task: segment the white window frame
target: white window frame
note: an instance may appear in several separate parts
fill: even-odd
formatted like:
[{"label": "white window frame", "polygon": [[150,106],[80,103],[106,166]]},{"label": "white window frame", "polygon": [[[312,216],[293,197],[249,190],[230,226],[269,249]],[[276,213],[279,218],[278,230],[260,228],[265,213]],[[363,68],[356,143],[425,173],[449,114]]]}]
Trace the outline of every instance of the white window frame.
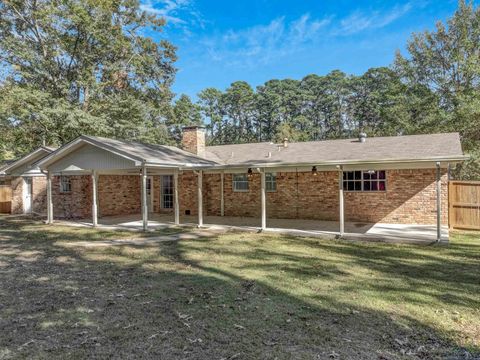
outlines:
[{"label": "white window frame", "polygon": [[[233,174],[232,179],[232,187],[234,192],[248,192],[249,190],[249,182],[248,175],[246,174]],[[246,188],[239,187],[240,184],[246,185]]]},{"label": "white window frame", "polygon": [[276,177],[276,173],[265,173],[265,187],[267,192],[276,192],[277,190],[277,184]]},{"label": "white window frame", "polygon": [[61,175],[60,178],[60,193],[70,193],[72,190],[71,177],[69,176]]},{"label": "white window frame", "polygon": [[[356,170],[352,171],[343,171],[343,187],[344,191],[351,192],[379,193],[383,193],[387,191],[387,176],[386,170]],[[365,189],[365,183],[370,183],[370,187],[373,182],[377,182],[377,190]],[[360,185],[360,189],[348,189],[348,183],[356,183]],[[380,183],[384,183],[384,189],[379,191]],[[360,178],[355,178],[355,173],[360,171]],[[380,172],[384,172],[384,178],[380,180]],[[376,174],[376,179],[370,179],[372,174]],[[349,179],[349,173],[352,173],[352,179]]]},{"label": "white window frame", "polygon": [[164,209],[173,209],[174,207],[174,182],[173,175],[162,175],[161,178],[161,208]]}]

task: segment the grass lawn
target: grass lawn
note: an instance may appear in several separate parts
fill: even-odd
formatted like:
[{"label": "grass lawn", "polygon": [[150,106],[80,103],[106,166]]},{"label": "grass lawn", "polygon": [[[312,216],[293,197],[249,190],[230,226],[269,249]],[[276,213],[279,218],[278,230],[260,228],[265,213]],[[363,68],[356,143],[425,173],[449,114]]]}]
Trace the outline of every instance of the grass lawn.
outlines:
[{"label": "grass lawn", "polygon": [[21,358],[69,358],[260,359],[470,359],[480,357],[480,233],[454,233],[449,246],[428,246],[336,241],[262,234],[230,233],[207,239],[152,243],[140,246],[125,245],[92,247],[72,246],[74,241],[93,241],[138,236],[127,233],[43,225],[32,221],[0,219],[0,359]]}]

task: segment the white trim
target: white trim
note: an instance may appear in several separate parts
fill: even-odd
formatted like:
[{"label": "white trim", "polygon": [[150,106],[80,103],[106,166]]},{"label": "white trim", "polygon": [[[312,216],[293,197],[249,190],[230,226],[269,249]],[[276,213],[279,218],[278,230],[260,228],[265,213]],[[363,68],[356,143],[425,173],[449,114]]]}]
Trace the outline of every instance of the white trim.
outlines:
[{"label": "white trim", "polygon": [[178,186],[179,182],[178,181],[178,171],[175,171],[173,177],[174,175],[174,221],[176,225],[180,225],[180,214],[179,203]]},{"label": "white trim", "polygon": [[[33,181],[31,177],[22,177],[22,197],[23,213],[26,214],[31,214],[33,211]],[[29,198],[27,203],[27,201],[27,195],[29,195]],[[26,179],[29,179],[29,182],[27,183]],[[28,208],[26,205],[28,204]]]},{"label": "white trim", "polygon": [[424,166],[426,164],[430,165],[430,167],[435,168],[437,162],[441,162],[446,167],[448,163],[452,163],[461,162],[469,159],[470,155],[462,155],[464,156],[442,157],[433,157],[417,159],[380,159],[364,161],[366,160],[335,160],[312,162],[285,163],[281,162],[273,163],[253,163],[225,165],[221,164],[187,169],[181,168],[181,170],[206,170],[210,172],[223,170],[236,171],[240,172],[247,168],[261,167],[264,168],[276,168],[307,167],[317,166],[317,168],[322,166],[329,167],[329,166],[334,167],[338,165],[351,166],[359,166],[363,167],[374,166],[379,166],[383,167],[387,165],[404,165],[409,166],[416,165],[420,167]]},{"label": "white trim", "polygon": [[262,231],[266,230],[267,226],[266,209],[266,176],[265,169],[261,169],[261,227]]},{"label": "white trim", "polygon": [[[53,152],[54,151],[43,147],[40,147],[35,150],[10,164],[9,164],[2,168],[2,174],[10,175],[6,172],[26,163],[28,163],[29,160],[36,155],[41,152],[45,152],[46,153],[45,157],[41,158],[40,160],[44,158]],[[31,165],[35,164],[36,162],[35,160]],[[33,174],[29,176],[37,176]],[[22,175],[19,176],[23,176],[23,173]],[[41,173],[40,170],[39,173]]]},{"label": "white trim", "polygon": [[343,168],[344,167],[340,166],[338,167],[339,171],[338,173],[339,179],[338,178],[339,184],[339,236],[343,236],[345,232],[344,209],[344,199],[343,178]]},{"label": "white trim", "polygon": [[76,149],[76,147],[82,144],[88,144],[109,152],[113,154],[131,161],[135,163],[135,166],[139,166],[143,164],[143,159],[139,157],[128,154],[123,153],[111,148],[110,146],[100,143],[86,136],[82,135],[76,139],[71,142],[66,144],[39,161],[37,164],[41,169],[47,169],[51,165],[58,161]]},{"label": "white trim", "polygon": [[198,212],[198,227],[202,227],[203,225],[203,171],[200,170],[197,174],[198,179],[197,180],[197,192]]}]

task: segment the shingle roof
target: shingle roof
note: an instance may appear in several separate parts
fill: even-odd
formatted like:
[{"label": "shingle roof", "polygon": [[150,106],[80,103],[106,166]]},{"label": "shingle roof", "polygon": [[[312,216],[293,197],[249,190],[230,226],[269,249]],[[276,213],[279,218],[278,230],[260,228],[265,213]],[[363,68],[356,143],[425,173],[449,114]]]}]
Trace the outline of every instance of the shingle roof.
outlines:
[{"label": "shingle roof", "polygon": [[338,162],[342,163],[392,161],[415,161],[456,159],[461,160],[464,156],[461,145],[459,133],[445,133],[439,134],[417,135],[367,138],[363,144],[357,139],[346,139],[289,143],[287,148],[280,145],[271,143],[257,143],[211,146],[206,147],[206,158],[219,164],[233,166],[237,165],[286,164],[317,164]]},{"label": "shingle roof", "polygon": [[53,147],[44,146],[40,146],[40,147],[18,159],[15,160],[1,167],[0,168],[1,172],[7,173],[14,169],[26,164],[29,164],[33,166],[37,162],[51,153],[57,149]]},{"label": "shingle roof", "polygon": [[88,140],[88,139],[121,152],[145,161],[151,164],[173,165],[184,164],[207,165],[212,165],[212,161],[202,158],[191,153],[173,146],[150,144],[136,142],[132,142],[107,138],[91,136],[81,136]]}]

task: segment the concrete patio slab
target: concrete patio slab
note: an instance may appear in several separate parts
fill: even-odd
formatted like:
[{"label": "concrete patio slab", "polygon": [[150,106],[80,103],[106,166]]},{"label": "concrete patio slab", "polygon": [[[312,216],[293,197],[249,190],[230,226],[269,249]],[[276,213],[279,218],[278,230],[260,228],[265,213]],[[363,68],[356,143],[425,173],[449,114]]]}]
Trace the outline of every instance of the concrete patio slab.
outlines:
[{"label": "concrete patio slab", "polygon": [[[429,225],[370,223],[345,222],[345,233],[342,237],[343,239],[426,244],[436,242],[436,225]],[[286,234],[294,236],[316,236],[326,238],[338,238],[338,222],[330,221],[295,219],[268,219],[266,232]],[[260,219],[247,217],[207,216],[204,219],[204,229],[212,232],[239,231],[260,232]],[[100,218],[98,228],[112,230],[121,230],[142,231],[142,220],[140,214],[131,215],[113,216]],[[173,216],[166,214],[149,214],[149,231],[175,227]],[[182,216],[180,219],[181,227],[197,228],[197,216]],[[56,223],[72,226],[92,226],[91,221],[86,219],[73,221],[56,221]],[[441,243],[448,243],[448,227],[444,226],[442,230],[442,238]]]}]

